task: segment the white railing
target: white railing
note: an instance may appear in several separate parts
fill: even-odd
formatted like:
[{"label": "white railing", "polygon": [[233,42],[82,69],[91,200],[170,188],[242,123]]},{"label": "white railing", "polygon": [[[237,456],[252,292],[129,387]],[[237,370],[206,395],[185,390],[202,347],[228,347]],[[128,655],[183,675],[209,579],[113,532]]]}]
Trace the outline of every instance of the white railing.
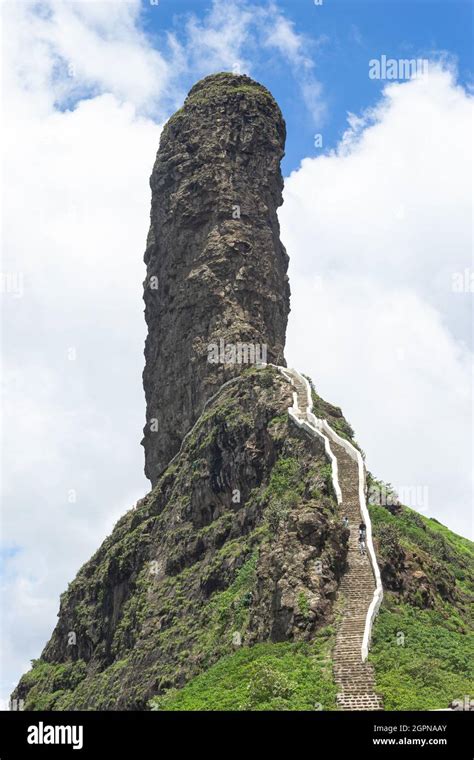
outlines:
[{"label": "white railing", "polygon": [[[293,386],[295,379],[299,380],[305,387],[307,398],[306,420],[299,417],[301,412],[299,408],[297,394],[293,391],[293,406],[288,409],[289,416],[301,428],[306,430],[313,436],[317,435],[323,439],[325,452],[332,465],[332,481],[338,504],[342,504],[342,494],[338,477],[338,466],[337,459],[331,449],[329,438],[343,447],[346,451],[358,464],[359,482],[359,500],[361,513],[366,526],[367,542],[367,547],[376,585],[371,603],[367,612],[361,651],[362,662],[367,659],[373,622],[382,601],[383,593],[381,578],[373,545],[371,522],[365,498],[365,472],[363,460],[359,450],[348,441],[337,434],[324,419],[317,418],[312,412],[313,404],[310,384],[306,378],[295,370],[271,364],[261,364],[262,369],[268,366],[276,368]],[[241,375],[237,375],[224,383],[204,404],[201,414],[216,398],[224,387],[239,380]],[[168,468],[180,455],[186,441],[200,423],[200,417],[181,441],[180,448],[167,465]]]},{"label": "white railing", "polygon": [[348,441],[340,436],[333,430],[325,419],[317,418],[312,411],[313,406],[311,388],[307,379],[295,370],[282,367],[278,367],[279,371],[291,382],[296,378],[305,386],[307,397],[307,404],[306,421],[298,417],[299,409],[297,400],[293,394],[293,407],[288,408],[289,416],[295,421],[298,426],[307,430],[312,434],[317,434],[324,439],[326,453],[332,464],[332,476],[334,489],[338,503],[342,503],[342,496],[338,478],[337,460],[331,449],[329,439],[342,446],[352,459],[356,461],[358,466],[359,486],[359,501],[362,518],[366,526],[367,549],[375,581],[375,590],[367,612],[361,649],[361,657],[363,662],[367,659],[369,650],[373,623],[383,598],[383,590],[380,573],[373,545],[372,528],[370,517],[365,498],[365,472],[364,463],[360,451]]},{"label": "white railing", "polygon": [[[315,428],[306,421],[298,416],[300,410],[298,404],[297,395],[295,391],[293,394],[293,406],[288,409],[289,415],[299,427],[305,429],[314,436],[315,433],[323,439],[325,452],[331,463],[332,469],[332,481],[334,492],[335,492],[338,504],[342,504],[342,494],[338,478],[338,465],[337,460],[330,447],[330,443],[328,437],[319,429]],[[293,383],[292,370],[288,370],[283,367],[276,367],[286,378],[289,382]]]}]

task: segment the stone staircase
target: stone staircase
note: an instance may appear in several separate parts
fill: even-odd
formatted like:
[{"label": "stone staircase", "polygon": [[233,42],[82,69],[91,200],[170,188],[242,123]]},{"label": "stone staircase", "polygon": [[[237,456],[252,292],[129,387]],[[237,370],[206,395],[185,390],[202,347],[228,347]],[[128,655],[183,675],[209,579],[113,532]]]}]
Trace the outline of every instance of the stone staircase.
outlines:
[{"label": "stone staircase", "polygon": [[375,582],[368,555],[360,556],[358,537],[358,530],[361,518],[358,489],[358,465],[347,453],[343,447],[331,441],[331,449],[337,458],[339,482],[342,494],[341,510],[343,515],[349,517],[349,533],[348,568],[340,583],[338,600],[341,605],[341,618],[336,635],[336,642],[333,652],[333,665],[335,681],[340,690],[336,700],[341,710],[382,710],[383,706],[381,697],[376,695],[373,669],[370,663],[361,661],[361,648],[367,612],[375,591]]},{"label": "stone staircase", "polygon": [[293,386],[296,392],[299,414],[301,418],[305,419],[307,414],[308,408],[308,403],[307,399],[306,388],[304,384],[298,377],[292,374]]},{"label": "stone staircase", "polygon": [[[367,612],[373,598],[375,587],[375,581],[368,554],[360,555],[358,537],[359,524],[362,520],[359,499],[359,474],[357,462],[351,458],[344,448],[330,439],[330,448],[337,460],[338,478],[342,496],[341,514],[348,517],[350,530],[348,554],[348,567],[340,583],[337,601],[341,617],[336,631],[336,642],[333,652],[333,664],[334,678],[339,690],[336,701],[340,709],[345,711],[364,710],[362,711],[383,710],[382,698],[375,693],[375,682],[372,664],[362,661],[361,650]],[[298,418],[307,421],[308,405],[307,391],[305,385],[296,374],[291,373],[292,384],[296,392],[298,408],[296,412]]]}]

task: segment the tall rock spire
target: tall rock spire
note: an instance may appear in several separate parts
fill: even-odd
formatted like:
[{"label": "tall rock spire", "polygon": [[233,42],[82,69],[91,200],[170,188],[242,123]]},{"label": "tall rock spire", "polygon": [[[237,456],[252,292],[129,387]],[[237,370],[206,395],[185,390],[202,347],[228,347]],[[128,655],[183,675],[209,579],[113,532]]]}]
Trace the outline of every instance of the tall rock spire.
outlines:
[{"label": "tall rock spire", "polygon": [[145,474],[154,484],[200,414],[207,399],[228,379],[259,360],[283,365],[286,324],[289,310],[288,257],[280,240],[277,208],[281,205],[283,182],[280,169],[286,134],[285,124],[279,108],[268,90],[245,75],[219,74],[206,77],[192,88],[183,106],[165,125],[150,182],[152,191],[151,223],[145,256],[147,275],[144,285],[145,316],[148,327],[143,378],[147,407],[147,422],[144,430]]}]

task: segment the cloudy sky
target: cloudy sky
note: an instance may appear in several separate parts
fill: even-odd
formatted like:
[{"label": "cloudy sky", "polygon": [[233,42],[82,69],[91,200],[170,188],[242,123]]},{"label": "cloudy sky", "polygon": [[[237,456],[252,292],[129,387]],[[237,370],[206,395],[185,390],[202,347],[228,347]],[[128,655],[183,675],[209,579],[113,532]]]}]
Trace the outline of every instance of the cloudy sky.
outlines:
[{"label": "cloudy sky", "polygon": [[[2,2],[5,148],[3,164],[2,363],[4,387],[2,458],[2,537],[0,564],[3,609],[0,694],[5,707],[12,686],[42,649],[55,623],[60,593],[109,532],[120,515],[147,491],[140,440],[146,411],[141,382],[145,328],[141,297],[150,196],[148,183],[163,123],[182,103],[189,87],[200,77],[219,70],[240,70],[268,85],[281,105],[288,127],[284,203],[280,213],[282,238],[289,252],[292,302],[287,345],[288,363],[311,375],[320,394],[342,407],[366,453],[369,470],[395,486],[417,510],[472,538],[472,317],[471,198],[472,62],[469,36],[470,2],[377,2],[214,0],[35,2]],[[409,80],[369,79],[370,59],[429,59],[428,75]]]}]

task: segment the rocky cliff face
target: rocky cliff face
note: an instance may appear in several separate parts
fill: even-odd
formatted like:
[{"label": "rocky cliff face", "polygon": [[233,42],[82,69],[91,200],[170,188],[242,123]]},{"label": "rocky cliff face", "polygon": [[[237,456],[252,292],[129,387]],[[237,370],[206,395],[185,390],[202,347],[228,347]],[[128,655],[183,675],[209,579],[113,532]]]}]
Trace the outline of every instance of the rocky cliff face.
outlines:
[{"label": "rocky cliff face", "polygon": [[144,430],[145,472],[153,485],[178,448],[182,439],[201,412],[205,402],[223,382],[260,358],[282,365],[289,304],[288,257],[280,241],[277,208],[282,203],[280,161],[284,153],[285,125],[276,102],[265,88],[244,75],[220,74],[205,78],[192,88],[183,107],[165,125],[151,179],[152,196],[151,223],[145,256],[147,275],[144,290],[148,335],[145,348],[146,363],[143,377],[147,406],[147,422]]},{"label": "rocky cliff face", "polygon": [[166,469],[153,491],[119,521],[113,532],[62,595],[58,623],[40,658],[21,681],[14,698],[25,700],[26,709],[145,709],[149,698],[184,684],[223,656],[258,642],[306,642],[333,618],[333,600],[346,559],[346,535],[330,485],[330,474],[322,447],[310,441],[290,423],[286,410],[292,402],[292,387],[275,369],[248,369],[221,390],[199,420],[174,463]]},{"label": "rocky cliff face", "polygon": [[[221,389],[198,420],[173,463],[167,467],[153,490],[119,520],[113,531],[61,596],[58,624],[39,659],[22,678],[12,697],[23,701],[26,710],[125,709],[213,710],[222,709],[336,709],[336,688],[330,671],[338,611],[335,599],[346,568],[348,537],[331,485],[331,469],[318,442],[301,432],[287,416],[294,388],[274,369],[248,369]],[[384,695],[385,709],[435,709],[467,694],[472,680],[472,604],[474,597],[473,544],[405,507],[371,506],[378,559],[384,579],[385,599],[374,629],[373,659],[377,689]],[[341,411],[314,394],[314,408],[344,437],[353,440],[352,432]]]}]

